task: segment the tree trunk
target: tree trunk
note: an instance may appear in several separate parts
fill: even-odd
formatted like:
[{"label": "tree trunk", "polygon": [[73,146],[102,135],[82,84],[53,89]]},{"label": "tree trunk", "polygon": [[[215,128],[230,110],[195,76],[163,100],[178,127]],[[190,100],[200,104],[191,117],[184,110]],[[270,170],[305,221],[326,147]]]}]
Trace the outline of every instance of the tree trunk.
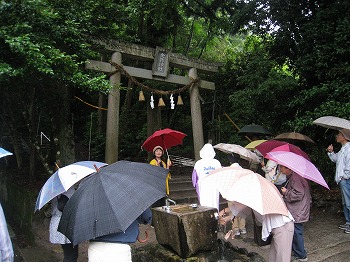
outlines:
[{"label": "tree trunk", "polygon": [[3,121],[7,127],[9,131],[10,137],[12,141],[13,147],[13,153],[16,158],[17,165],[19,173],[24,174],[23,166],[22,147],[22,138],[21,134],[17,131],[16,126],[17,121],[16,120],[10,105],[12,104],[11,98],[10,98],[8,89],[7,91],[6,89],[2,94],[3,102],[1,106],[2,106],[3,112],[3,117],[4,121]]},{"label": "tree trunk", "polygon": [[75,162],[75,147],[73,127],[73,117],[71,113],[70,106],[70,93],[67,87],[65,85],[62,89],[62,93],[61,100],[62,98],[61,105],[59,113],[58,126],[58,131],[59,153],[58,157],[59,159],[59,166],[62,167]]}]

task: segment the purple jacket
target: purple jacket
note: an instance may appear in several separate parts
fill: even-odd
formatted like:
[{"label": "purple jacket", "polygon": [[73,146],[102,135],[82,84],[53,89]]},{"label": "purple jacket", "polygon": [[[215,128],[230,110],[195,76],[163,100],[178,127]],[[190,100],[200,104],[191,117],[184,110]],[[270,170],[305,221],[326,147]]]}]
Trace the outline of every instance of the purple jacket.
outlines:
[{"label": "purple jacket", "polygon": [[310,187],[307,180],[299,175],[293,172],[293,173],[289,179],[288,183],[286,187],[287,190],[283,198],[288,209],[292,215],[296,223],[303,223],[309,220],[311,204],[312,200],[311,201]]}]

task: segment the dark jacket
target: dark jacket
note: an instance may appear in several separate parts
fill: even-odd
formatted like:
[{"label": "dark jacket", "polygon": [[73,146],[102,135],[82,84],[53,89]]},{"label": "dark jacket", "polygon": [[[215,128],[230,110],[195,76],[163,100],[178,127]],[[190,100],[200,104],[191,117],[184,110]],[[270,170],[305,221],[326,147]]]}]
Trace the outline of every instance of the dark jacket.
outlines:
[{"label": "dark jacket", "polygon": [[101,242],[122,243],[135,243],[139,234],[139,224],[147,224],[151,222],[152,216],[151,210],[148,208],[127,228],[125,232],[122,232],[114,233],[92,239],[91,241]]}]

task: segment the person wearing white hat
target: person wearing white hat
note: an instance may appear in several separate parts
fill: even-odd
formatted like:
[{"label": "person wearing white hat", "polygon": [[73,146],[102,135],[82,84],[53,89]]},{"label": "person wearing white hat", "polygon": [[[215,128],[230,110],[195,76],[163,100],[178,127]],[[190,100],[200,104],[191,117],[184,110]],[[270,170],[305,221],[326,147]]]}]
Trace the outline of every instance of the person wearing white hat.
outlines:
[{"label": "person wearing white hat", "polygon": [[342,198],[343,210],[346,222],[346,223],[339,226],[340,229],[344,230],[344,232],[350,234],[350,142],[349,144],[350,138],[350,130],[346,129],[340,129],[338,134],[336,136],[336,141],[341,144],[341,150],[337,153],[334,152],[333,145],[329,145],[327,149],[329,158],[336,164],[335,182],[339,185],[341,192]]}]

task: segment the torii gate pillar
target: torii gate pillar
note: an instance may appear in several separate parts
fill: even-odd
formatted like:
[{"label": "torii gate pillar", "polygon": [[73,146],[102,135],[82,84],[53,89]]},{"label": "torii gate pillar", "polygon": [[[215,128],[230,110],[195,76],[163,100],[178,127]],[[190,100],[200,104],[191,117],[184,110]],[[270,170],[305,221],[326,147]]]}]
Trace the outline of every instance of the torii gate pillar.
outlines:
[{"label": "torii gate pillar", "polygon": [[[109,40],[108,42],[94,41],[105,48],[102,49],[108,54],[113,53],[111,61],[115,64],[122,65],[122,54],[132,59],[140,59],[154,63],[155,67],[151,70],[126,66],[121,67],[132,77],[166,82],[181,85],[187,85],[191,84],[191,79],[198,79],[197,71],[201,73],[209,73],[218,72],[219,63],[210,63],[197,59],[188,58],[180,54],[173,53],[161,48],[156,49],[114,40]],[[115,67],[108,63],[100,61],[88,60],[85,68],[113,74],[110,78],[110,83],[112,87],[108,97],[108,111],[107,116],[106,139],[105,162],[110,164],[118,160],[118,146],[119,118],[120,92],[118,87],[120,83],[120,72],[115,73]],[[215,90],[215,83],[201,79],[193,84],[189,91],[190,97],[192,126],[194,145],[194,155],[196,160],[200,159],[199,152],[204,144],[199,88],[210,90]],[[189,77],[173,74],[168,74],[168,70],[165,66],[189,70]]]},{"label": "torii gate pillar", "polygon": [[[119,87],[121,79],[120,71],[110,76],[110,83],[112,87],[109,93],[108,98],[107,124],[106,127],[106,137],[105,160],[106,163],[111,164],[118,160],[118,147],[119,125],[119,119],[120,97],[120,92]],[[122,54],[119,52],[114,52],[111,57],[111,61],[121,65],[122,58]]]},{"label": "torii gate pillar", "polygon": [[[204,143],[203,129],[202,122],[201,106],[199,96],[199,90],[198,83],[194,83],[196,84],[193,84],[189,91],[190,93],[191,116],[192,122],[193,139],[194,145],[194,150],[195,160],[199,160],[200,158],[199,152],[202,147],[203,147]],[[196,68],[191,68],[189,71],[189,77],[193,79],[197,79],[198,77]]]}]

